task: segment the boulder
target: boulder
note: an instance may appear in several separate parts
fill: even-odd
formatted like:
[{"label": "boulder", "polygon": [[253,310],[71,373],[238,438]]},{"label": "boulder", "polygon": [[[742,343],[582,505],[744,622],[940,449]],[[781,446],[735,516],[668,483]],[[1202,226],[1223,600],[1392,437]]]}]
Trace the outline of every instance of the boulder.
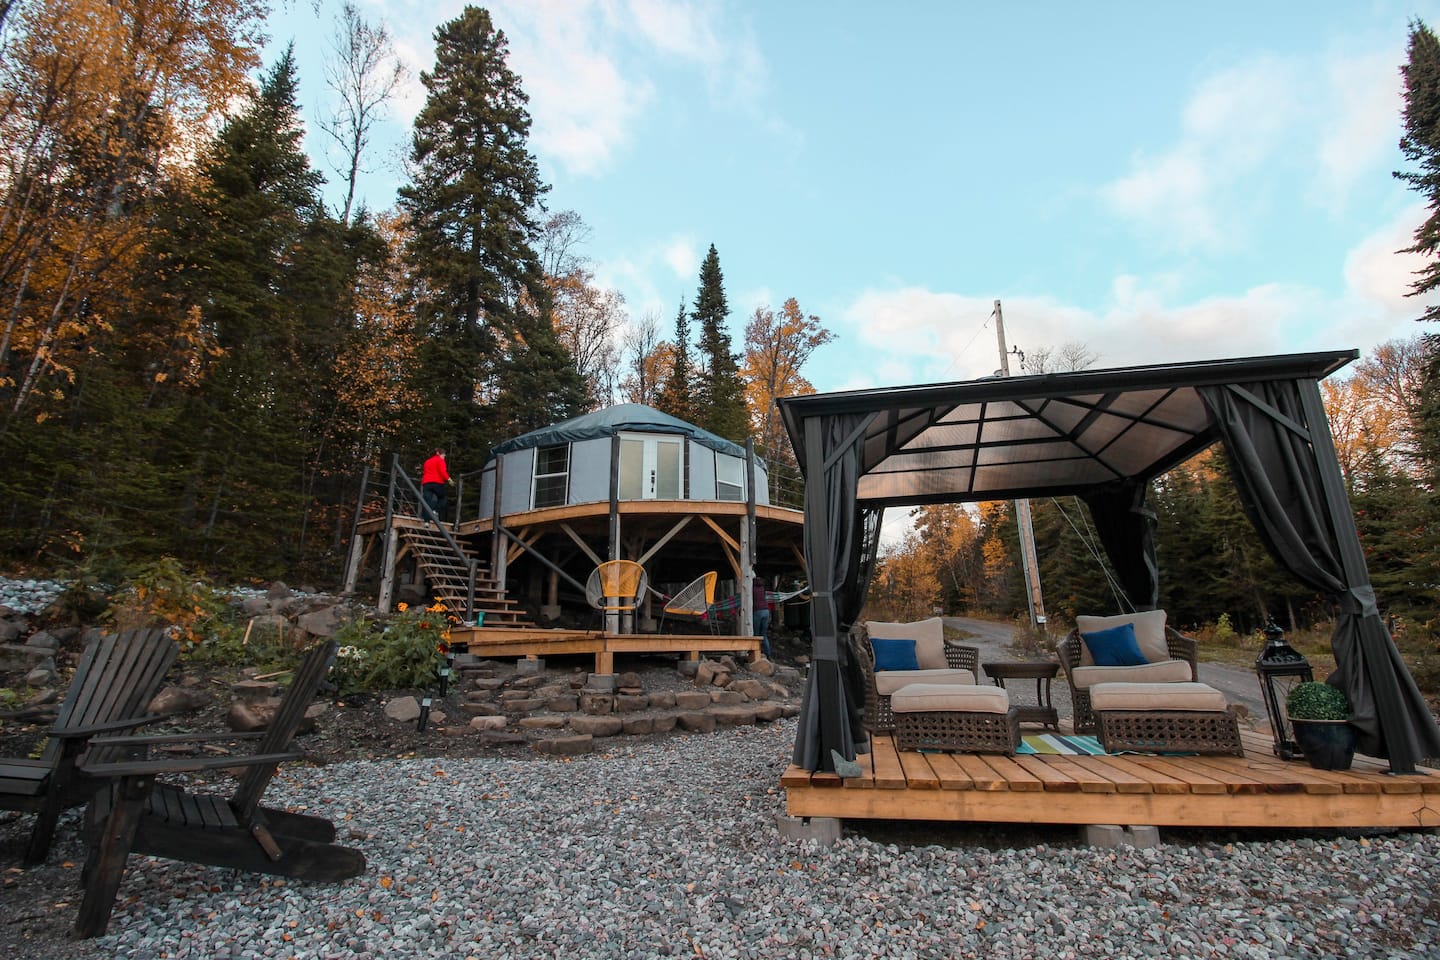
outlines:
[{"label": "boulder", "polygon": [[413,696],[403,696],[391,700],[384,706],[384,713],[390,719],[401,723],[412,722],[418,719],[421,709],[418,700]]},{"label": "boulder", "polygon": [[715,716],[705,712],[687,711],[677,715],[677,723],[681,729],[692,732],[711,733],[716,729],[717,722]]},{"label": "boulder", "polygon": [[164,688],[156,694],[147,707],[148,712],[165,715],[191,713],[207,705],[213,698],[205,689],[194,686],[179,686],[171,685]]},{"label": "boulder", "polygon": [[620,718],[612,716],[592,716],[579,714],[569,718],[569,726],[574,733],[596,737],[607,737],[617,735],[622,731],[623,725]]},{"label": "boulder", "polygon": [[756,712],[753,706],[741,705],[717,706],[712,708],[711,713],[718,725],[728,727],[732,726],[753,725],[756,720]]},{"label": "boulder", "polygon": [[728,689],[742,695],[751,700],[767,700],[768,692],[766,685],[760,681],[750,678],[742,678],[732,682]]},{"label": "boulder", "polygon": [[517,721],[517,728],[529,730],[551,730],[564,728],[566,724],[566,718],[559,716],[540,716],[536,717],[524,717]]},{"label": "boulder", "polygon": [[21,644],[0,643],[0,672],[27,673],[41,666],[47,661],[52,661],[53,651],[42,647],[34,647]]},{"label": "boulder", "polygon": [[672,691],[654,692],[648,695],[648,703],[651,708],[664,709],[674,708],[676,705],[676,694]]},{"label": "boulder", "polygon": [[508,721],[502,716],[475,716],[469,721],[469,725],[472,729],[479,730],[501,730],[505,728]]},{"label": "boulder", "polygon": [[710,693],[703,691],[682,691],[674,694],[674,706],[684,710],[698,710],[709,706],[711,702]]},{"label": "boulder", "polygon": [[60,640],[52,634],[44,630],[40,630],[31,635],[26,641],[26,645],[36,647],[47,649],[53,652],[59,648],[60,644]]},{"label": "boulder", "polygon": [[554,738],[535,741],[534,747],[537,751],[554,755],[578,755],[593,752],[593,738],[588,735],[577,735],[577,736]]},{"label": "boulder", "polygon": [[301,615],[297,621],[297,627],[313,637],[331,638],[342,628],[355,618],[352,610],[347,606],[335,604]]},{"label": "boulder", "polygon": [[776,666],[772,661],[762,658],[754,661],[747,666],[750,672],[763,676],[772,676],[776,671]]},{"label": "boulder", "polygon": [[6,619],[0,621],[0,643],[6,644],[10,644],[19,640],[25,629],[19,622],[12,620]]},{"label": "boulder", "polygon": [[242,615],[248,618],[253,618],[272,613],[271,603],[264,597],[249,597],[240,602],[239,610]]},{"label": "boulder", "polygon": [[57,676],[53,658],[49,658],[29,671],[25,674],[25,683],[32,687],[42,687],[56,680]]},{"label": "boulder", "polygon": [[294,594],[292,590],[282,581],[275,581],[267,589],[267,598],[272,602],[290,599]]},{"label": "boulder", "polygon": [[649,705],[649,698],[642,694],[638,695],[630,694],[617,694],[614,700],[615,711],[619,713],[633,713],[647,709]]}]

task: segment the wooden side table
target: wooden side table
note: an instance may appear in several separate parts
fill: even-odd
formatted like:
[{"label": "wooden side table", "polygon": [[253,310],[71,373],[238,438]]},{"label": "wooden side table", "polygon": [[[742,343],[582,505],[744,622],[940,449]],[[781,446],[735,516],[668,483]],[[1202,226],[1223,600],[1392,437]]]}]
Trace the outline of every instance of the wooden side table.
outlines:
[{"label": "wooden side table", "polygon": [[1036,704],[1015,704],[1020,722],[1036,723],[1051,727],[1058,731],[1058,713],[1051,700],[1051,683],[1058,673],[1058,663],[1044,661],[1010,662],[983,662],[982,667],[986,675],[999,687],[1006,688],[1005,680],[1035,679],[1036,683]]}]

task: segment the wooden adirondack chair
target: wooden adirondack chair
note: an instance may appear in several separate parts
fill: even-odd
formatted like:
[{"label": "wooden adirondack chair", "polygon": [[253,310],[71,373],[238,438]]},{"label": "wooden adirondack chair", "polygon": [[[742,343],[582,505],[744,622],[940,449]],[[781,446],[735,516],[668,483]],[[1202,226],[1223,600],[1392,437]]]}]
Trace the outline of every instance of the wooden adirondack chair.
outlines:
[{"label": "wooden adirondack chair", "polygon": [[[27,867],[40,863],[47,857],[60,812],[83,803],[102,785],[77,769],[76,762],[94,736],[125,731],[162,718],[145,712],[178,654],[178,647],[162,629],[146,629],[101,637],[86,646],[40,758],[0,758],[0,808],[36,813],[36,818],[23,862]],[[94,759],[114,758],[102,752],[91,754]]]},{"label": "wooden adirondack chair", "polygon": [[[306,655],[269,727],[258,735],[218,735],[110,738],[103,744],[133,750],[146,745],[172,745],[229,739],[256,739],[256,750],[252,756],[208,756],[82,764],[85,773],[110,779],[109,788],[98,793],[87,812],[87,859],[82,878],[86,890],[74,931],[80,937],[95,937],[105,932],[130,852],[315,881],[337,881],[359,875],[366,867],[361,852],[334,844],[335,828],[329,820],[260,806],[263,794],[280,763],[302,757],[290,747],[305,713],[333,661],[337,647],[333,640],[317,645]],[[246,767],[233,797],[193,793],[156,779],[162,775]]]}]

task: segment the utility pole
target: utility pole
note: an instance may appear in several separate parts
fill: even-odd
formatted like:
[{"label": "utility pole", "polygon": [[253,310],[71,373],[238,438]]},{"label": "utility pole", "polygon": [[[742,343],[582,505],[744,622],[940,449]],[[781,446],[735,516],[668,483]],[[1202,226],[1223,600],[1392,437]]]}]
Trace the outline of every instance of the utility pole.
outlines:
[{"label": "utility pole", "polygon": [[[1030,503],[1029,499],[1017,499],[1015,503],[1021,553],[1022,568],[1025,578],[1027,597],[1032,628],[1044,629],[1046,618],[1038,569],[1038,560],[1036,552]],[[995,319],[1000,359],[1000,375],[1006,377],[1010,376],[1008,353],[1003,323],[1003,316],[1000,300],[995,299],[993,315]]]}]

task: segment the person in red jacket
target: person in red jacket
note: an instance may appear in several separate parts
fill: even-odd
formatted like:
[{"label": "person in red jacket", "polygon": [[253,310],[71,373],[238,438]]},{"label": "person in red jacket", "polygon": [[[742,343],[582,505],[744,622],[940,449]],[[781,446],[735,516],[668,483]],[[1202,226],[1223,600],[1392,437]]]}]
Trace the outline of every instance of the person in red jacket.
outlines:
[{"label": "person in red jacket", "polygon": [[436,448],[432,456],[426,460],[423,466],[421,481],[422,496],[433,517],[437,522],[444,520],[447,511],[448,501],[446,484],[453,482],[449,474],[444,449]]}]

